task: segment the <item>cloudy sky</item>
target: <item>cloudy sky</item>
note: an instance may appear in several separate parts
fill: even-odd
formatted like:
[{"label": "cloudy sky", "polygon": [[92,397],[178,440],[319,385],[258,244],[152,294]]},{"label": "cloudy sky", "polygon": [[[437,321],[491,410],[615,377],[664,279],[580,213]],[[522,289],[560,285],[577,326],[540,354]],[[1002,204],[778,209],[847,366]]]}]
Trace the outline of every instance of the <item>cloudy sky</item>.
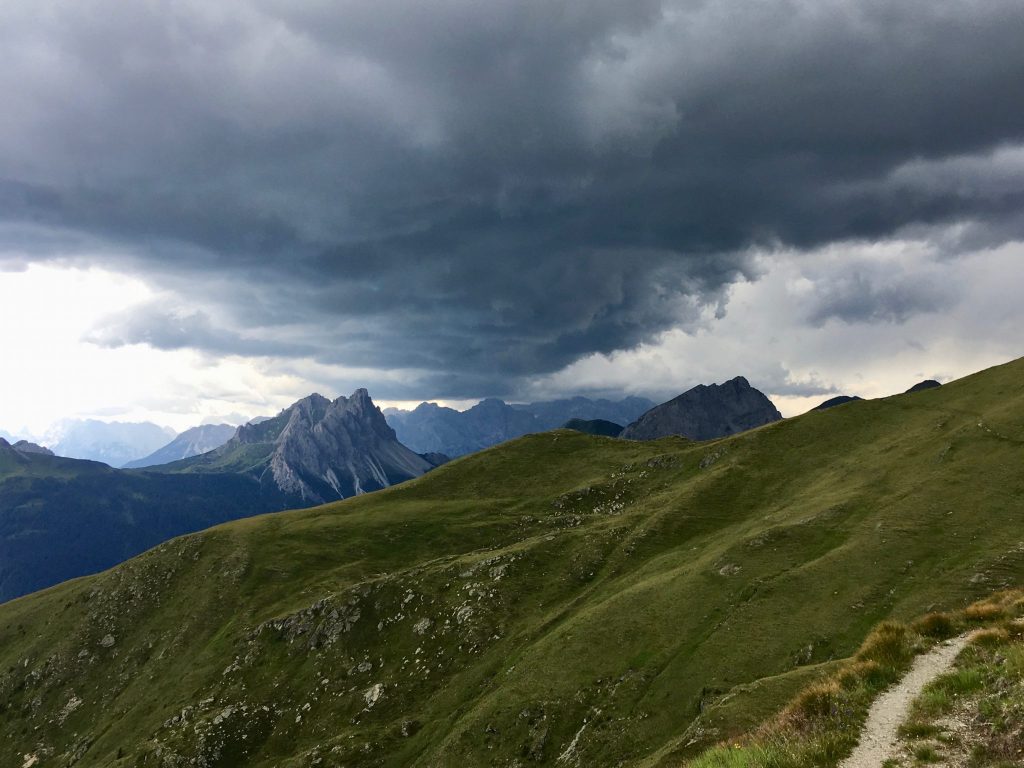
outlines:
[{"label": "cloudy sky", "polygon": [[696,384],[744,374],[792,415],[836,392],[875,396],[901,390],[924,377],[950,378],[1024,354],[1024,6],[1017,0],[762,0],[741,4],[719,0],[436,0],[427,4],[386,0],[148,0],[10,0],[0,5],[0,357],[0,428],[39,430],[64,415],[153,420],[176,427],[272,412],[314,389],[333,396],[365,385],[379,401],[531,399],[579,393],[669,396]]}]

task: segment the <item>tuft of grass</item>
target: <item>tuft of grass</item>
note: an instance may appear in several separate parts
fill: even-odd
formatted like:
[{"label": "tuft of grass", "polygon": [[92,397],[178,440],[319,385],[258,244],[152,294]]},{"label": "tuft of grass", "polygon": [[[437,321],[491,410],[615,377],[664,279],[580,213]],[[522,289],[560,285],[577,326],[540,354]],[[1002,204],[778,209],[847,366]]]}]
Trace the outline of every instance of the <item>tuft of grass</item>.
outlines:
[{"label": "tuft of grass", "polygon": [[885,621],[878,625],[867,637],[855,656],[856,661],[874,661],[884,668],[900,668],[912,658],[919,647],[912,630],[905,625],[894,621]]},{"label": "tuft of grass", "polygon": [[919,762],[928,764],[938,762],[942,759],[942,755],[931,745],[926,744],[918,746],[914,749],[913,753],[915,757]]},{"label": "tuft of grass", "polygon": [[941,676],[928,685],[914,704],[913,717],[924,720],[932,719],[949,713],[960,699],[984,688],[986,679],[982,670],[973,667],[959,669]]},{"label": "tuft of grass", "polygon": [[986,676],[983,669],[976,667],[960,668],[955,671],[941,676],[931,684],[934,688],[944,690],[954,697],[969,695],[984,688],[987,682]]},{"label": "tuft of grass", "polygon": [[843,688],[850,689],[863,685],[875,690],[880,690],[887,686],[892,680],[890,670],[875,660],[854,660],[847,663],[837,674],[836,679]]},{"label": "tuft of grass", "polygon": [[900,726],[899,731],[901,738],[914,740],[938,737],[941,731],[937,726],[931,723],[915,719],[912,719]]},{"label": "tuft of grass", "polygon": [[926,637],[937,639],[948,639],[958,634],[958,627],[951,614],[943,612],[932,612],[914,622],[910,627],[916,632]]},{"label": "tuft of grass", "polygon": [[977,646],[997,646],[1002,644],[1009,640],[1010,636],[1010,631],[1005,627],[993,627],[978,631],[972,638],[971,643]]},{"label": "tuft of grass", "polygon": [[837,716],[845,702],[848,690],[844,688],[838,680],[825,680],[808,687],[798,695],[786,711],[786,715],[797,723],[814,723],[819,720]]},{"label": "tuft of grass", "polygon": [[1000,603],[989,601],[982,601],[969,606],[964,610],[963,615],[967,621],[977,623],[986,623],[995,621],[1007,617],[1006,608]]}]

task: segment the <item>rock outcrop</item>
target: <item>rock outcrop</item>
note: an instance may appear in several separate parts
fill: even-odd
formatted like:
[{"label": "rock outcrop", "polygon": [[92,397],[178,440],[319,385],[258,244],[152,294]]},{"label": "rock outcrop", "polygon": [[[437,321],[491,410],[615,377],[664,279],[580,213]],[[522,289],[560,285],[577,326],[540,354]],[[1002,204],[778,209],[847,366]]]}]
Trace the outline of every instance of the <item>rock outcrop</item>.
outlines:
[{"label": "rock outcrop", "polygon": [[621,437],[625,439],[648,440],[677,435],[696,440],[708,440],[744,431],[779,420],[783,417],[769,399],[741,376],[721,384],[699,385],[667,402],[652,408],[623,430]]},{"label": "rock outcrop", "polygon": [[904,393],[907,394],[941,387],[941,383],[935,380],[928,379],[918,383],[913,386]]},{"label": "rock outcrop", "polygon": [[26,440],[20,440],[11,445],[13,449],[22,453],[39,454],[51,456],[55,456],[54,452],[45,447]]}]

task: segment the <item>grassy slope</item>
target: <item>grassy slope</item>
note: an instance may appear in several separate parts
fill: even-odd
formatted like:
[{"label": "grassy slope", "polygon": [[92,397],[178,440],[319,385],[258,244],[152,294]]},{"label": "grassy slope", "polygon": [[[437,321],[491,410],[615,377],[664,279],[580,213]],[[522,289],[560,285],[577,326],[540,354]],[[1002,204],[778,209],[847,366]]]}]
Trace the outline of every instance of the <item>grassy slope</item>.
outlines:
[{"label": "grassy slope", "polygon": [[[322,765],[503,765],[564,762],[578,765],[672,764],[780,705],[824,661],[849,655],[877,621],[956,605],[1024,577],[1024,362],[1019,361],[931,391],[820,411],[717,442],[696,444],[674,439],[638,444],[563,431],[531,436],[454,462],[415,482],[335,505],[241,521],[168,543],[113,570],[0,606],[0,765],[36,753],[43,765],[148,765],[181,765],[197,755],[208,765],[305,766],[318,756]],[[696,715],[736,688],[713,731],[688,731]],[[380,682],[384,692],[371,707],[365,697]],[[434,622],[420,635],[412,627],[424,617]]]},{"label": "grassy slope", "polygon": [[288,420],[284,414],[249,429],[266,441],[241,445],[161,466],[124,470],[114,469],[102,463],[37,454],[22,454],[0,445],[0,603],[81,575],[102,571],[172,537],[199,530],[227,521],[301,504],[302,499],[282,493],[274,484],[260,481],[274,447],[273,441]]},{"label": "grassy slope", "polygon": [[116,471],[107,465],[100,462],[67,458],[36,453],[22,454],[11,448],[0,447],[0,480],[16,477],[33,478],[70,477],[86,473],[97,475],[107,475]]},{"label": "grassy slope", "polygon": [[0,457],[0,602],[80,575],[101,571],[172,537],[273,508],[252,478],[233,474],[215,474],[176,476],[142,470],[114,470],[104,464],[36,455],[27,463],[6,462]]}]

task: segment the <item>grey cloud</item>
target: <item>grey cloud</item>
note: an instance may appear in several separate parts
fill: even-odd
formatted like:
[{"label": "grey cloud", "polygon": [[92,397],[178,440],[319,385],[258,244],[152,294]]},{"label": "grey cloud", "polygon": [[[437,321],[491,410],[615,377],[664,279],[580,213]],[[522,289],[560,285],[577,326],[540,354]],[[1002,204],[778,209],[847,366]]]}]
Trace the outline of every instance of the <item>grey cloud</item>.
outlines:
[{"label": "grey cloud", "polygon": [[[426,396],[509,394],[527,377],[550,372],[590,353],[630,348],[719,304],[731,281],[754,274],[747,247],[772,242],[804,248],[847,238],[882,238],[909,226],[967,220],[996,237],[1017,237],[1024,178],[1008,171],[990,185],[974,158],[1016,156],[1024,139],[1024,101],[1013,97],[1024,82],[1024,10],[1019,2],[832,0],[811,4],[780,0],[741,7],[725,2],[458,0],[416,5],[389,0],[144,4],[85,0],[52,3],[53,13],[38,13],[38,3],[12,2],[0,9],[0,41],[7,62],[0,79],[6,117],[0,128],[0,248],[14,259],[80,255],[140,271],[188,300],[185,315],[168,318],[150,308],[95,332],[97,342],[197,347],[216,353],[310,357],[324,363],[417,370]],[[855,277],[829,290],[810,320],[901,319],[949,300],[942,290]]]},{"label": "grey cloud", "polygon": [[932,274],[924,267],[914,271],[904,271],[890,261],[879,263],[855,263],[842,272],[817,281],[815,294],[805,314],[807,321],[814,325],[822,325],[832,318],[848,323],[875,322],[901,323],[918,314],[932,313],[950,309],[958,300],[956,287],[945,282],[936,274]]},{"label": "grey cloud", "polygon": [[215,325],[207,314],[199,310],[167,309],[156,303],[151,303],[106,318],[86,335],[85,340],[104,347],[113,348],[134,344],[146,344],[157,349],[170,350],[193,348],[216,353],[255,356],[307,356],[316,351],[312,346],[287,342],[278,342],[262,338],[250,338]]}]

